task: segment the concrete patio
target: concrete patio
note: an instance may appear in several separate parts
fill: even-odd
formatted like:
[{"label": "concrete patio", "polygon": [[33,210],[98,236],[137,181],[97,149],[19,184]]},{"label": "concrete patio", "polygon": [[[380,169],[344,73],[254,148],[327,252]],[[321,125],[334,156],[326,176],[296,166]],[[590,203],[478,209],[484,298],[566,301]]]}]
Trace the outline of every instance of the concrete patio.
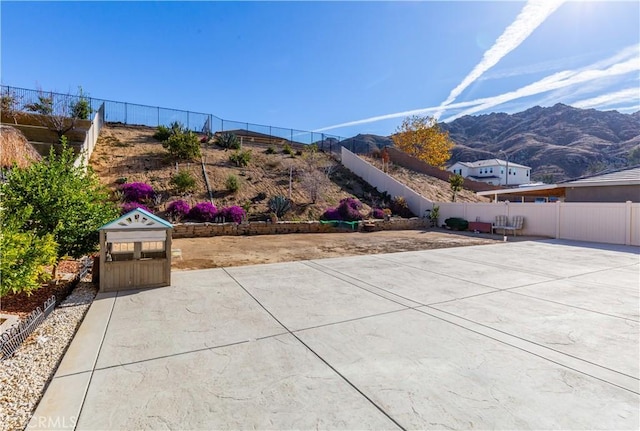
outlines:
[{"label": "concrete patio", "polygon": [[639,339],[639,248],[547,240],[172,273],[172,287],[97,295],[27,429],[567,429],[640,429]]}]

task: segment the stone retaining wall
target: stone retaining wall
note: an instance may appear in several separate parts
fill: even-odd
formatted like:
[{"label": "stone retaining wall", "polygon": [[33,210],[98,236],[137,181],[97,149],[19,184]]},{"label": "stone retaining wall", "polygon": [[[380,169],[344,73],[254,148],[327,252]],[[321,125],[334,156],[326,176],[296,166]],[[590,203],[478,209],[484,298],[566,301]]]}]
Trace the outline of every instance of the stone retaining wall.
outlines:
[{"label": "stone retaining wall", "polygon": [[415,218],[407,219],[395,218],[388,221],[380,220],[374,220],[362,221],[352,227],[345,223],[338,223],[332,224],[315,221],[309,221],[295,222],[283,221],[275,223],[269,222],[252,222],[243,224],[227,223],[192,223],[174,224],[172,238],[188,238],[222,236],[257,235],[300,233],[325,233],[362,231],[401,230],[420,229],[429,226],[429,219]]}]

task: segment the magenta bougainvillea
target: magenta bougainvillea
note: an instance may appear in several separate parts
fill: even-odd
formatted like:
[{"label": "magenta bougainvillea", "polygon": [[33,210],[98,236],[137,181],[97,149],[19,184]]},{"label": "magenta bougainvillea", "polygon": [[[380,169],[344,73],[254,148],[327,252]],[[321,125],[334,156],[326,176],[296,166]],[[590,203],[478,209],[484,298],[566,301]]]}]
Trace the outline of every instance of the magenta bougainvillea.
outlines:
[{"label": "magenta bougainvillea", "polygon": [[218,210],[214,205],[209,202],[201,202],[192,207],[188,214],[188,218],[192,219],[196,221],[207,222],[212,222],[218,214]]},{"label": "magenta bougainvillea", "polygon": [[338,221],[342,220],[342,217],[340,213],[337,208],[329,208],[321,215],[321,220],[338,220]]},{"label": "magenta bougainvillea", "polygon": [[130,202],[137,202],[142,203],[154,197],[155,193],[151,185],[145,183],[139,182],[132,183],[128,183],[122,184],[120,188],[123,193],[125,201]]},{"label": "magenta bougainvillea", "polygon": [[135,209],[139,208],[149,212],[152,212],[149,208],[142,204],[138,202],[126,202],[122,204],[121,205],[121,214],[125,214]]},{"label": "magenta bougainvillea", "polygon": [[340,201],[338,208],[337,208],[342,217],[342,220],[349,221],[354,221],[361,220],[363,217],[359,211],[362,207],[362,203],[358,199],[352,198],[345,198]]},{"label": "magenta bougainvillea", "polygon": [[167,208],[167,214],[175,220],[179,220],[185,218],[189,214],[190,210],[190,206],[186,201],[182,200],[177,200],[170,203]]},{"label": "magenta bougainvillea", "polygon": [[384,219],[385,217],[385,213],[383,209],[379,208],[374,208],[372,211],[372,218],[377,219]]},{"label": "magenta bougainvillea", "polygon": [[242,207],[238,206],[229,206],[231,207],[224,208],[219,212],[222,214],[226,221],[229,221],[240,224],[244,220],[246,216],[246,212]]}]

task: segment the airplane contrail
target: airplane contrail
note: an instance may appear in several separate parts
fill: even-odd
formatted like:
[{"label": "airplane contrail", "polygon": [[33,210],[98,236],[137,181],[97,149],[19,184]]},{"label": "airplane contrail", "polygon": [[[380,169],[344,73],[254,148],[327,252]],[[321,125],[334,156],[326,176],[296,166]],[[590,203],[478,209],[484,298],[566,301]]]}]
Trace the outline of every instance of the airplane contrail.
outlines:
[{"label": "airplane contrail", "polygon": [[[448,105],[447,109],[473,108],[483,106],[479,109],[473,109],[474,112],[492,107],[519,98],[547,92],[592,80],[629,73],[640,69],[640,49],[636,44],[628,47],[611,57],[602,60],[578,70],[563,71],[548,76],[517,90],[499,95],[462,102],[458,102]],[[389,119],[400,118],[412,115],[424,114],[436,111],[444,107],[441,105],[382,115],[343,123],[314,130],[315,133],[345,127],[361,125]],[[471,114],[471,109],[458,116]],[[452,117],[443,121],[446,122],[451,121]]]},{"label": "airplane contrail", "polygon": [[617,76],[640,71],[640,57],[636,57],[614,64],[602,69],[589,69],[577,71],[564,71],[553,74],[531,84],[525,86],[513,91],[489,98],[479,104],[445,119],[444,122],[452,121],[465,115],[469,115],[486,110],[509,101],[542,93],[566,87],[584,83],[589,81]]},{"label": "airplane contrail", "polygon": [[510,24],[496,41],[493,46],[485,52],[482,59],[464,79],[461,83],[452,90],[446,100],[441,105],[443,108],[435,112],[434,116],[437,120],[450,104],[469,86],[488,70],[495,65],[504,57],[516,48],[558,8],[566,0],[529,0],[514,21]]},{"label": "airplane contrail", "polygon": [[636,87],[632,87],[611,93],[605,94],[571,103],[572,106],[579,108],[585,109],[597,107],[616,105],[627,102],[633,102],[638,103],[640,100],[640,88]]}]

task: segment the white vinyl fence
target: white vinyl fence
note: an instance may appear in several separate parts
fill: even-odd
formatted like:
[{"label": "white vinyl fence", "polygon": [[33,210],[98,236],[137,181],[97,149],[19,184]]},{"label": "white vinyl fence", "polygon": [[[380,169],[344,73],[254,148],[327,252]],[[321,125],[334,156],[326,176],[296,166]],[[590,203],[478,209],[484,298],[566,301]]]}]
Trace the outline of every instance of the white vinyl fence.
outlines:
[{"label": "white vinyl fence", "polygon": [[496,215],[517,216],[524,216],[523,235],[542,236],[564,239],[640,246],[640,203],[565,203],[561,202],[553,203],[527,203],[499,202],[497,203],[436,203],[440,208],[440,225],[448,217],[460,217],[470,221],[494,222]]},{"label": "white vinyl fence", "polygon": [[526,235],[595,242],[640,246],[640,203],[627,202],[623,203],[523,203],[509,202],[487,203],[455,203],[443,202],[433,203],[343,147],[342,149],[342,164],[348,169],[381,192],[386,192],[393,196],[404,196],[412,212],[422,216],[435,205],[440,207],[440,215],[438,225],[442,225],[448,217],[459,217],[471,221],[493,222],[496,215],[517,216],[524,216],[524,223],[522,234]]},{"label": "white vinyl fence", "polygon": [[73,165],[77,167],[82,166],[86,169],[88,165],[91,155],[95,147],[101,129],[104,123],[104,102],[94,116],[90,127],[85,136],[85,139],[81,147],[77,158]]}]

